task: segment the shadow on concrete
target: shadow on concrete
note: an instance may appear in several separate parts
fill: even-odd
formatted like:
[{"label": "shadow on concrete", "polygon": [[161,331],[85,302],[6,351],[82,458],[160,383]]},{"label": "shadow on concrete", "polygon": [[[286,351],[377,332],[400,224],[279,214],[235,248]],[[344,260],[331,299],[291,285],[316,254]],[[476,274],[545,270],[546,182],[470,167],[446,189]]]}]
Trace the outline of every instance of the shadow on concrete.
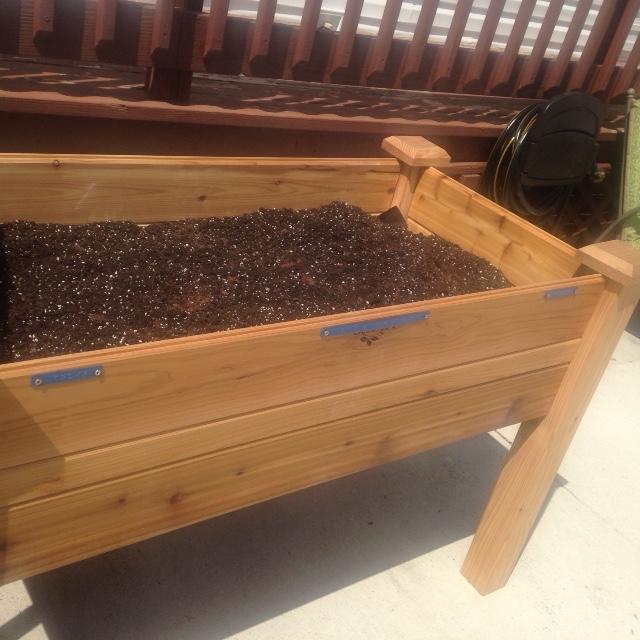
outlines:
[{"label": "shadow on concrete", "polygon": [[486,434],[257,505],[25,580],[33,605],[0,628],[2,640],[16,640],[42,622],[50,640],[76,640],[83,638],[142,640],[221,639],[472,534],[508,451],[502,444]]},{"label": "shadow on concrete", "polygon": [[629,322],[625,330],[630,333],[637,338],[640,338],[640,302],[636,307],[634,312],[631,317]]}]

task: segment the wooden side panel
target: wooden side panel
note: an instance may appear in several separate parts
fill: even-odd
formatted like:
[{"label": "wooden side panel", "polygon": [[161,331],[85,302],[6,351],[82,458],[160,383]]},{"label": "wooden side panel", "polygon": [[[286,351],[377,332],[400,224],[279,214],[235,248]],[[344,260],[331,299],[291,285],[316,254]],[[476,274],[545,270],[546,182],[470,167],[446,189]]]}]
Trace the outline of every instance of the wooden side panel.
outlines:
[{"label": "wooden side panel", "polygon": [[[600,275],[555,282],[557,288],[580,287],[576,295],[549,300],[543,297],[550,284],[462,296],[258,328],[240,330],[9,365],[0,368],[0,403],[4,412],[0,432],[3,448],[0,469],[198,424],[372,384],[573,339],[580,337],[604,284]],[[363,340],[360,333],[321,337],[323,327],[430,310],[429,318],[375,333],[377,341]],[[105,368],[100,378],[39,387],[31,387],[31,375],[99,364]]]},{"label": "wooden side panel", "polygon": [[142,223],[187,217],[199,217],[243,214],[261,207],[309,208],[337,200],[346,201],[374,214],[389,208],[397,179],[398,165],[394,159],[367,160],[243,159],[137,157],[133,156],[51,156],[0,154],[0,222],[20,218],[36,221],[72,224],[103,220],[131,220]]},{"label": "wooden side panel", "polygon": [[572,275],[580,265],[574,249],[482,196],[471,191],[431,167],[425,173],[416,191],[409,215],[414,220],[431,231],[488,260],[503,271],[508,279],[516,285],[547,281]]},{"label": "wooden side panel", "polygon": [[50,569],[220,514],[482,432],[545,414],[564,374],[564,367],[549,369],[387,409],[299,431],[62,494],[0,510],[0,584]]},{"label": "wooden side panel", "polygon": [[101,448],[48,459],[0,470],[0,505],[13,504],[58,493],[254,441],[396,405],[420,400],[497,380],[568,363],[581,341],[573,340],[535,349],[355,389],[216,422],[199,425]]}]

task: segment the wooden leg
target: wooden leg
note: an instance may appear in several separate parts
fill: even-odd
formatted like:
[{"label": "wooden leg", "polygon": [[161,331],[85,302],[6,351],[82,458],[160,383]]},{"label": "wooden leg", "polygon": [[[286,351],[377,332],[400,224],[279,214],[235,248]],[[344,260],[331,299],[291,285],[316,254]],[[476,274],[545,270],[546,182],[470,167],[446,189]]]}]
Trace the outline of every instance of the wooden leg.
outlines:
[{"label": "wooden leg", "polygon": [[495,486],[462,568],[462,573],[481,594],[487,594],[505,585],[514,567],[574,434],[633,310],[638,296],[638,286],[626,286],[609,280],[586,330],[579,348],[571,363],[548,415],[538,424],[534,422],[525,423],[514,443],[514,449],[509,456]]}]

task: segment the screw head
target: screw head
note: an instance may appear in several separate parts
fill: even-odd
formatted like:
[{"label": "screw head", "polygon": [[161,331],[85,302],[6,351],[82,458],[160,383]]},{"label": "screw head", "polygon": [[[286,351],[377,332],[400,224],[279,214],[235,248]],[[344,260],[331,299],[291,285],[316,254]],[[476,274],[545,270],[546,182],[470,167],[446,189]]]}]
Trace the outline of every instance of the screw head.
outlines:
[{"label": "screw head", "polygon": [[330,331],[325,329],[323,332],[324,337],[325,336],[329,336]]},{"label": "screw head", "polygon": [[34,385],[36,386],[40,386],[42,384],[42,380],[40,378],[36,378],[34,381]]},{"label": "screw head", "polygon": [[102,371],[101,369],[97,369],[94,371],[94,375],[96,376],[100,376],[102,375]]}]

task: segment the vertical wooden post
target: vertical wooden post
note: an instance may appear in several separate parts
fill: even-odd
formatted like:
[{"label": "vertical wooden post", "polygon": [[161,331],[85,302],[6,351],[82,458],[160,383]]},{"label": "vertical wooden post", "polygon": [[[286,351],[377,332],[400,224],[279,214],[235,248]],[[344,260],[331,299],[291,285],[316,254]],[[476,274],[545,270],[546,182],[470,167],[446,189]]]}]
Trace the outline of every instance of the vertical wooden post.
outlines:
[{"label": "vertical wooden post", "polygon": [[607,283],[582,339],[581,344],[569,367],[549,412],[540,422],[524,423],[492,493],[462,568],[462,573],[481,594],[487,594],[505,585],[514,567],[570,443],[640,295],[640,251],[617,240],[584,248],[577,253],[583,264],[600,272],[607,278]]},{"label": "vertical wooden post", "polygon": [[33,30],[33,39],[35,40],[50,36],[53,31],[54,21],[54,0],[34,0],[33,11],[34,9]]},{"label": "vertical wooden post", "polygon": [[191,54],[193,50],[195,14],[202,10],[203,0],[156,0],[154,22],[151,40],[151,54],[152,66],[147,68],[145,88],[152,97],[161,100],[177,100],[185,103],[189,99],[192,77],[191,64]]},{"label": "vertical wooden post", "polygon": [[405,218],[407,218],[415,189],[425,168],[431,166],[435,167],[448,165],[450,161],[450,156],[445,150],[431,142],[419,136],[392,136],[384,139],[382,145],[383,149],[398,159],[400,163],[400,173],[392,201],[391,206],[397,206]]},{"label": "vertical wooden post", "polygon": [[114,41],[117,6],[117,0],[98,0],[96,11],[96,22],[94,44],[96,48],[110,44]]},{"label": "vertical wooden post", "polygon": [[420,11],[411,43],[405,53],[398,76],[398,80],[396,84],[396,88],[402,88],[405,83],[411,83],[419,73],[422,60],[426,49],[438,6],[438,0],[423,0],[422,7]]}]

